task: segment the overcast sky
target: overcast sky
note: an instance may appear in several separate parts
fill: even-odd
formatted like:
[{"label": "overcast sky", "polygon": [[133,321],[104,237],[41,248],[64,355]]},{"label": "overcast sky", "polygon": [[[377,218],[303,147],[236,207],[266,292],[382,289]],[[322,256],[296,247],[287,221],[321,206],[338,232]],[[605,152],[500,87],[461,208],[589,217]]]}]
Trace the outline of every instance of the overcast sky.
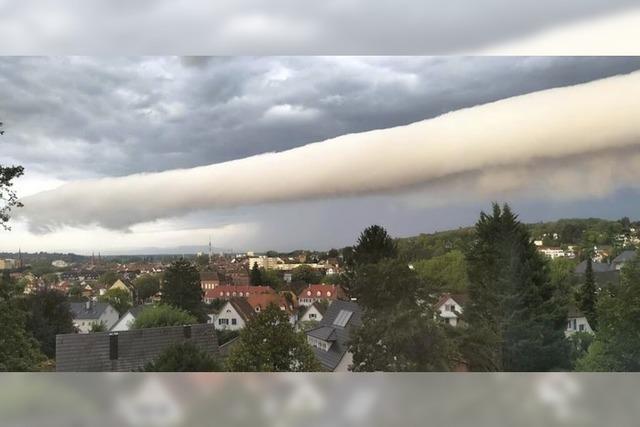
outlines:
[{"label": "overcast sky", "polygon": [[[25,175],[15,185],[22,197],[72,181],[205,166],[270,152],[279,152],[341,135],[408,124],[452,111],[546,89],[579,84],[640,69],[640,58],[536,57],[532,58],[448,57],[339,57],[121,58],[54,57],[48,58],[0,58],[0,118],[5,124],[6,135],[1,140],[2,164],[17,163],[25,166]],[[211,234],[215,246],[237,250],[253,250],[339,247],[353,243],[361,229],[375,222],[387,227],[393,235],[401,236],[471,225],[496,196],[451,195],[435,204],[437,194],[415,189],[367,195],[197,210],[176,216],[110,229],[94,225],[62,226],[32,233],[22,221],[15,221],[12,232],[1,232],[0,250],[34,250],[119,253],[150,247],[156,248],[206,244]],[[565,216],[633,217],[638,207],[638,194],[631,184],[581,197],[551,197],[535,192],[509,193],[509,200],[526,221],[539,221]],[[326,167],[331,158],[307,158],[304,165],[310,170]],[[261,189],[259,171],[247,190]],[[156,198],[172,198],[173,194],[159,194]],[[226,185],[222,182],[210,182],[211,187]],[[292,185],[299,177],[289,176]],[[145,201],[130,200],[131,205]],[[129,215],[123,205],[122,215]]]}]

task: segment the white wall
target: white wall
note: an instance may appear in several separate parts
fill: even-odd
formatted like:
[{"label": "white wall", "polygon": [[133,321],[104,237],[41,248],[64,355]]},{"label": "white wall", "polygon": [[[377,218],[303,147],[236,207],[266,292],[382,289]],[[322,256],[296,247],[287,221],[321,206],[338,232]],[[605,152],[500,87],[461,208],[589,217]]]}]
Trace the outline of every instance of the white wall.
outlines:
[{"label": "white wall", "polygon": [[135,320],[134,316],[131,313],[127,312],[114,326],[111,330],[112,331],[127,331],[131,329],[131,327]]},{"label": "white wall", "polygon": [[583,332],[594,333],[588,322],[585,316],[582,317],[569,317],[567,324],[567,327],[565,331],[565,335],[568,336],[572,335],[573,333],[582,331]]},{"label": "white wall", "polygon": [[238,330],[244,328],[245,324],[244,320],[240,316],[228,301],[223,307],[220,312],[217,316],[215,322],[215,328],[218,330]]}]

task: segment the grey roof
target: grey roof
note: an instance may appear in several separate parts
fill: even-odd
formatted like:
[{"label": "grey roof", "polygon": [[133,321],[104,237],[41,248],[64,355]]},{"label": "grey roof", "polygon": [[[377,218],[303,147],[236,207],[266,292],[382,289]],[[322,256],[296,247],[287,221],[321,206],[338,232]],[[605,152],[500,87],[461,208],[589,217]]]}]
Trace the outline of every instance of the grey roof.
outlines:
[{"label": "grey roof", "polygon": [[95,320],[99,319],[106,310],[106,309],[111,306],[107,303],[99,302],[91,302],[90,308],[87,311],[86,302],[78,302],[74,303],[70,303],[70,307],[73,314],[73,319],[90,319]]},{"label": "grey roof", "polygon": [[127,313],[129,313],[135,318],[137,318],[140,313],[145,309],[153,306],[151,305],[142,304],[137,306],[130,308]]},{"label": "grey roof", "polygon": [[628,251],[624,251],[617,256],[612,262],[614,264],[627,262],[633,260],[636,256],[636,252],[631,250],[626,250]]},{"label": "grey roof", "polygon": [[325,341],[335,341],[337,335],[333,327],[324,326],[320,326],[311,330],[307,332],[308,335]]},{"label": "grey roof", "polygon": [[63,372],[91,372],[112,371],[127,372],[139,370],[147,363],[156,359],[169,345],[190,342],[217,357],[219,350],[214,324],[196,324],[192,325],[150,328],[126,331],[80,334],[64,334],[56,336],[56,371]]},{"label": "grey roof", "polygon": [[[328,352],[314,347],[313,350],[317,358],[323,367],[332,372],[338,365],[347,351],[351,332],[362,325],[362,311],[357,303],[349,301],[335,300],[329,306],[323,318],[318,327],[306,332],[306,334],[313,337],[322,339],[318,335],[330,337],[333,340]],[[344,327],[333,325],[339,313],[344,310],[353,312]]]},{"label": "grey roof", "polygon": [[[613,268],[609,264],[605,263],[592,262],[592,268],[594,273],[600,273],[609,271]],[[575,267],[574,272],[578,274],[585,274],[586,270],[587,262],[588,261],[584,260]]]}]

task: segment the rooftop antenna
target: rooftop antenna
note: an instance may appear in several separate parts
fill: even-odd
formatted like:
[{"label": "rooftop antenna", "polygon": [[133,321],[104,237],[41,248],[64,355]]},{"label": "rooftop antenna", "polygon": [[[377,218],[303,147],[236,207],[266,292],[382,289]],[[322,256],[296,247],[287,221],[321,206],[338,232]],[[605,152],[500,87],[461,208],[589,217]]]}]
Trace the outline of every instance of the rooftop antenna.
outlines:
[{"label": "rooftop antenna", "polygon": [[209,236],[209,263],[213,262],[212,261],[212,247],[211,236]]}]

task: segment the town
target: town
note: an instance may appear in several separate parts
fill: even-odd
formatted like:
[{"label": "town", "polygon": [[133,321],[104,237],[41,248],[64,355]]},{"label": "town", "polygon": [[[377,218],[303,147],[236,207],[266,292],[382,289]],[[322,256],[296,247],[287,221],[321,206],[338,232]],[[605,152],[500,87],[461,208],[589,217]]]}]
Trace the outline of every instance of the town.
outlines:
[{"label": "town", "polygon": [[[108,371],[154,370],[305,371],[392,370],[484,370],[482,363],[469,360],[462,351],[445,348],[449,336],[474,327],[475,321],[466,315],[469,306],[487,296],[474,295],[473,287],[482,284],[472,274],[482,275],[473,267],[481,221],[474,227],[393,240],[381,226],[368,227],[354,246],[326,251],[299,250],[288,253],[214,253],[210,237],[207,250],[190,255],[115,256],[35,253],[3,253],[0,262],[5,300],[25,309],[25,339],[33,345],[32,353],[12,366],[0,360],[7,370]],[[634,269],[640,224],[623,217],[620,221],[593,219],[571,219],[524,225],[516,221],[512,225],[526,230],[527,243],[539,261],[538,268],[548,271],[549,301],[562,300],[564,312],[561,329],[567,361],[548,368],[588,370],[589,348],[597,337],[598,299],[612,298],[623,285],[626,270]],[[415,327],[404,320],[391,323],[395,328],[417,328],[414,333],[428,335],[431,344],[418,359],[428,359],[379,364],[369,352],[375,351],[376,343],[367,342],[366,331],[382,322],[395,305],[407,303],[403,310],[431,313],[431,320]],[[493,221],[510,214],[507,206],[494,212]],[[407,343],[399,342],[397,352],[402,354]],[[175,354],[186,360],[177,365]],[[390,335],[404,331],[389,329]],[[498,279],[505,273],[495,270]],[[413,306],[403,298],[414,299]],[[437,327],[438,334],[427,329]]]}]

